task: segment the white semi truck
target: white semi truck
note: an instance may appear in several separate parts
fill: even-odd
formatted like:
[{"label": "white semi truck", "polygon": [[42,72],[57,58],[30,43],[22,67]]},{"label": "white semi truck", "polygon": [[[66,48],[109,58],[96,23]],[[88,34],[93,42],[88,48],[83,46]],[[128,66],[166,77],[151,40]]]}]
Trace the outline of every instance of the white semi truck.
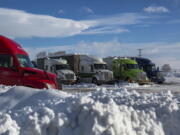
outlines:
[{"label": "white semi truck", "polygon": [[64,84],[74,84],[76,81],[76,77],[75,73],[71,70],[70,69],[69,65],[67,64],[67,60],[60,58],[61,59],[57,59],[47,58],[49,59],[45,59],[45,70],[49,72],[51,72],[57,74],[57,76],[58,80],[62,82]]},{"label": "white semi truck", "polygon": [[67,60],[60,58],[55,58],[44,56],[46,57],[41,57],[37,58],[36,62],[37,64],[37,68],[45,70],[52,73],[55,73],[57,76],[58,81],[60,81],[60,83],[65,84],[73,84],[75,83],[77,78],[76,77],[75,73],[71,70],[69,64],[68,65]]},{"label": "white semi truck", "polygon": [[71,68],[75,73],[79,82],[85,82],[98,84],[107,83],[112,83],[113,81],[113,72],[107,69],[106,62],[104,62],[102,58],[97,57],[93,56],[78,54],[64,54],[66,55],[62,55],[54,57],[55,58],[62,58],[67,60],[70,65]]}]

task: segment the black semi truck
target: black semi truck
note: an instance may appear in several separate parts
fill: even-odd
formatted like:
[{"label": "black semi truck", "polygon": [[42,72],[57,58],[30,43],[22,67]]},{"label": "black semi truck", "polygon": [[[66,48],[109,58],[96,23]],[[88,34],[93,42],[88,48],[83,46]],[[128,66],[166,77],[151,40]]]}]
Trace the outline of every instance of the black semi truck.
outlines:
[{"label": "black semi truck", "polygon": [[149,59],[140,57],[132,57],[130,58],[136,60],[137,64],[138,62],[139,68],[140,68],[144,70],[147,74],[148,78],[153,82],[158,83],[162,83],[166,80],[165,79],[163,75],[159,69],[157,68],[156,67],[154,63]]}]

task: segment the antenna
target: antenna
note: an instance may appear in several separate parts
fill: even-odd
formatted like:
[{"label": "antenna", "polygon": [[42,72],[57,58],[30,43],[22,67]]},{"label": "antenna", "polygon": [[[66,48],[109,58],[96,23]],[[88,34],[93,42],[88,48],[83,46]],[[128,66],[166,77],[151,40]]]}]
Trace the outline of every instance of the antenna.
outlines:
[{"label": "antenna", "polygon": [[142,55],[142,50],[144,49],[137,49],[139,53],[138,56],[141,57]]}]

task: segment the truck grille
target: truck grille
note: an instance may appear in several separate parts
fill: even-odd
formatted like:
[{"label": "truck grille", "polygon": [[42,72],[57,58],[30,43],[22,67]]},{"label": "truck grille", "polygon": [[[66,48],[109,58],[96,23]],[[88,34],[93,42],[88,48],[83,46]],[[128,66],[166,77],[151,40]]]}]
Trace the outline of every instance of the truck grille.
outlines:
[{"label": "truck grille", "polygon": [[138,78],[141,80],[146,80],[146,74],[144,72],[140,72],[138,75]]},{"label": "truck grille", "polygon": [[74,74],[67,74],[65,75],[68,80],[70,79],[74,79]]},{"label": "truck grille", "polygon": [[113,78],[112,74],[111,74],[107,72],[105,72],[105,79],[108,80],[112,80]]}]

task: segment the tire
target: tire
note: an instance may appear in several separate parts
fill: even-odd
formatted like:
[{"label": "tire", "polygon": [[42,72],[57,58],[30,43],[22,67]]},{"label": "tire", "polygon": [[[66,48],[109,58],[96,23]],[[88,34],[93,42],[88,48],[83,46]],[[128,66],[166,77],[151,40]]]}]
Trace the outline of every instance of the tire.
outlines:
[{"label": "tire", "polygon": [[163,84],[163,81],[159,81],[156,83],[160,84]]},{"label": "tire", "polygon": [[80,83],[80,78],[78,77],[75,83],[76,84]]},{"label": "tire", "polygon": [[132,83],[133,82],[131,78],[129,77],[128,77],[124,80],[128,82],[128,83]]},{"label": "tire", "polygon": [[96,84],[97,86],[98,84],[98,80],[95,78],[93,78],[92,81],[92,83]]}]

